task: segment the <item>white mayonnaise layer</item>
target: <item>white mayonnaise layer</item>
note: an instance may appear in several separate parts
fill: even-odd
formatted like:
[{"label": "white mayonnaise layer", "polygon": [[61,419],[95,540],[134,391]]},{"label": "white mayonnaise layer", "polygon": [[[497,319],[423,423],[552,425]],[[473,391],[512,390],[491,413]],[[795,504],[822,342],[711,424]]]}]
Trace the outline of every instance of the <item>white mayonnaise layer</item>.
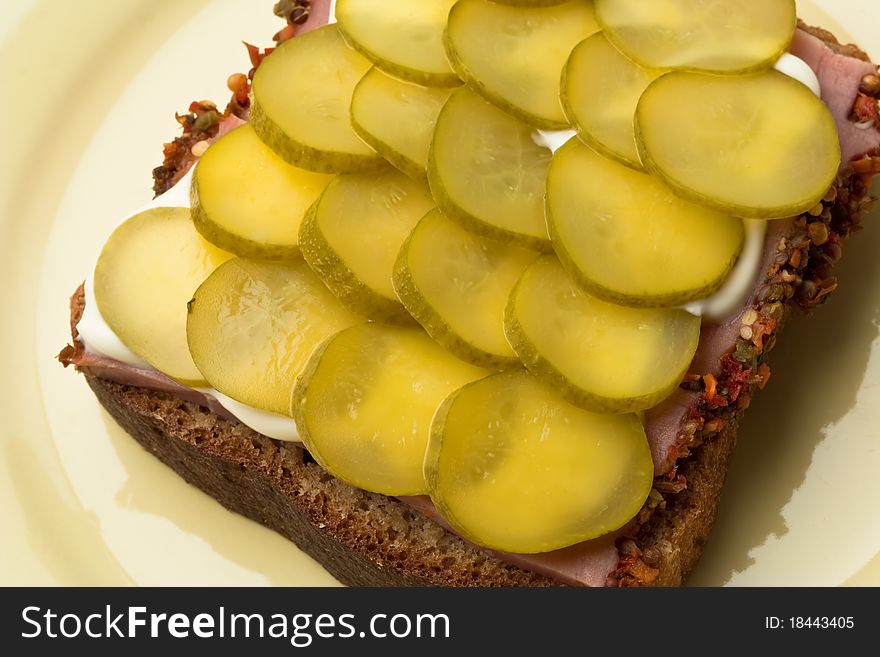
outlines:
[{"label": "white mayonnaise layer", "polygon": [[549,149],[553,154],[572,138],[577,136],[577,132],[573,130],[569,129],[568,130],[552,131],[538,130],[532,133],[531,138],[537,145]]},{"label": "white mayonnaise layer", "polygon": [[336,8],[336,0],[331,0],[330,4],[329,13],[328,24],[336,23],[337,22],[335,10]]},{"label": "white mayonnaise layer", "polygon": [[255,408],[237,401],[212,388],[197,388],[199,392],[213,398],[224,408],[234,416],[243,424],[257,432],[274,439],[289,442],[301,442],[295,422],[289,417]]},{"label": "white mayonnaise layer", "polygon": [[708,298],[686,304],[683,308],[695,316],[718,320],[724,320],[741,308],[754,285],[762,259],[767,228],[767,221],[759,219],[744,219],[746,233],[743,249],[736,264],[720,289]]},{"label": "white mayonnaise layer", "polygon": [[815,73],[805,61],[790,53],[784,53],[777,61],[774,66],[775,69],[797,80],[806,86],[817,96],[821,98],[821,88],[819,80]]}]

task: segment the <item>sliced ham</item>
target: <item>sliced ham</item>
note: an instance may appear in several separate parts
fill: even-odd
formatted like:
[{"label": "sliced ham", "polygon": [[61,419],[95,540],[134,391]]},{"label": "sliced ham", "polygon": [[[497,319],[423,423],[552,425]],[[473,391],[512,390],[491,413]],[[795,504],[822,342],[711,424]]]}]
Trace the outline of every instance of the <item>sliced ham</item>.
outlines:
[{"label": "sliced ham", "polygon": [[840,138],[843,162],[847,163],[865,154],[880,143],[880,133],[876,125],[865,128],[858,127],[849,119],[858,92],[861,79],[867,74],[877,74],[877,67],[871,63],[833,50],[819,38],[801,29],[797,29],[791,48],[791,53],[805,61],[816,73],[820,81],[823,100],[831,110],[836,122]]},{"label": "sliced ham", "polygon": [[[816,73],[822,88],[822,97],[833,113],[840,136],[844,164],[880,146],[880,134],[875,127],[864,129],[857,128],[849,119],[862,76],[877,71],[873,64],[831,49],[824,41],[799,28],[791,52],[806,61]],[[535,555],[523,555],[495,552],[497,556],[514,565],[547,575],[566,585],[603,586],[617,566],[619,558],[614,534],[552,552]],[[126,384],[165,392],[207,407],[213,412],[228,418],[233,417],[212,398],[182,385],[153,370],[141,369],[89,352],[78,346],[64,359],[92,375]],[[681,425],[699,397],[694,393],[680,390],[645,415],[645,424],[657,475],[669,472],[675,463]],[[700,373],[719,373],[721,360],[736,342],[742,312],[752,305],[760,281],[756,280],[754,292],[747,305],[725,321],[715,324],[704,324],[692,371]],[[760,274],[762,278],[772,263],[779,241],[793,228],[791,219],[772,222],[768,232]],[[327,23],[330,0],[312,0],[309,21],[299,28],[299,34]],[[433,520],[448,528],[427,497],[400,498]],[[221,126],[221,135],[241,123],[234,117],[228,117]]]},{"label": "sliced ham", "polygon": [[309,8],[309,17],[307,21],[297,28],[297,34],[302,34],[310,31],[327,24],[329,22],[332,0],[311,0]]},{"label": "sliced ham", "polygon": [[136,367],[80,348],[66,361],[93,376],[122,384],[169,394],[180,399],[205,407],[215,414],[230,420],[238,420],[212,397],[192,388],[185,386],[156,370]]}]

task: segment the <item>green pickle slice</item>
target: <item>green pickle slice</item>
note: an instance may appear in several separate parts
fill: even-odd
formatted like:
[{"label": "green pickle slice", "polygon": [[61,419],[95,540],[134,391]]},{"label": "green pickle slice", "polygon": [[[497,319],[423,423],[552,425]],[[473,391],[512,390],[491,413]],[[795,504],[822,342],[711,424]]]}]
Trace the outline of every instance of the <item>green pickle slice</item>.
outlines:
[{"label": "green pickle slice", "polygon": [[444,50],[443,37],[450,9],[457,0],[341,0],[337,0],[335,11],[339,28],[349,42],[377,66],[392,75],[417,84],[438,87],[460,86],[461,82],[449,64]]},{"label": "green pickle slice", "polygon": [[234,258],[215,270],[196,291],[188,307],[186,334],[192,359],[212,387],[238,402],[277,414],[293,416],[292,393],[296,381],[316,347],[334,333],[364,320],[343,307],[303,261],[274,262]]},{"label": "green pickle slice", "polygon": [[380,321],[401,322],[412,321],[410,315],[401,304],[392,286],[392,275],[397,254],[413,227],[434,205],[427,187],[392,169],[378,174],[342,174],[331,182],[302,226],[300,241],[304,258],[321,279],[345,306],[370,318]]},{"label": "green pickle slice", "polygon": [[429,148],[438,116],[453,90],[448,88],[430,88],[399,80],[374,67],[358,84],[354,92],[351,105],[352,125],[359,136],[394,166],[416,180],[426,180],[426,173]]},{"label": "green pickle slice", "polygon": [[700,334],[700,319],[683,310],[674,308],[650,309],[627,307],[602,301],[582,290],[565,272],[555,256],[545,255],[538,259],[526,271],[511,295],[505,315],[505,332],[512,346],[528,369],[576,405],[601,413],[619,413],[644,410],[653,407],[673,392],[683,379],[695,354]]},{"label": "green pickle slice", "polygon": [[698,0],[595,0],[596,16],[605,33],[615,46],[632,59],[649,68],[676,68],[727,73],[741,73],[769,66],[789,48],[797,22],[795,0],[726,0],[722,2]]},{"label": "green pickle slice", "polygon": [[636,133],[642,162],[680,195],[701,204],[744,217],[772,219],[796,216],[816,206],[827,192],[837,175],[841,160],[841,153],[835,121],[828,107],[803,84],[775,70],[740,76],[723,76],[684,72],[669,73],[653,82],[641,97],[636,114]]},{"label": "green pickle slice", "polygon": [[450,60],[458,75],[474,90],[499,107],[533,126],[552,130],[569,127],[559,100],[561,73],[574,45],[598,31],[591,0],[576,0],[553,6],[530,7],[508,6],[485,0],[459,0],[450,13],[446,39]]},{"label": "green pickle slice", "polygon": [[290,166],[260,140],[251,126],[246,124],[230,132],[211,145],[196,165],[191,190],[192,219],[196,227],[205,239],[226,250],[241,256],[269,259],[289,259],[299,255],[298,234],[304,216],[333,177]]},{"label": "green pickle slice", "polygon": [[347,45],[335,25],[327,25],[282,43],[261,63],[254,76],[250,122],[261,139],[286,161],[301,168],[324,173],[347,173],[378,170],[386,166],[386,162],[355,133],[350,120],[349,110],[354,87],[372,66],[368,60]]},{"label": "green pickle slice", "polygon": [[466,386],[448,398],[435,415],[424,468],[431,498],[443,518],[464,538],[485,547],[517,553],[538,553],[561,548],[609,533],[626,524],[642,507],[652,486],[654,467],[644,430],[636,415],[599,415],[574,406],[526,372],[499,373]]},{"label": "green pickle slice", "polygon": [[197,386],[204,384],[205,379],[191,358],[186,341],[187,304],[196,288],[219,266],[233,256],[205,241],[194,228],[187,208],[160,207],[144,211],[128,219],[115,230],[105,244],[96,265],[94,277],[95,302],[102,317],[110,328],[131,351],[158,370],[186,385]]},{"label": "green pickle slice", "polygon": [[449,217],[470,230],[494,239],[534,249],[549,250],[549,239],[544,214],[544,196],[551,151],[535,143],[530,127],[500,110],[464,87],[454,92],[440,113],[433,137],[429,158],[428,175],[431,191],[438,206]]},{"label": "green pickle slice", "polygon": [[660,75],[661,71],[643,68],[619,52],[601,32],[579,43],[572,52],[565,68],[562,81],[561,100],[567,117],[583,139],[596,149],[634,168],[641,168],[634,132],[634,117],[639,98],[650,83]]},{"label": "green pickle slice", "polygon": [[556,253],[568,272],[591,293],[606,300],[633,306],[673,306],[709,296],[721,287],[736,262],[744,244],[745,232],[742,220],[677,197],[659,179],[634,170],[599,154],[577,140],[571,140],[555,153],[548,178],[547,217]]},{"label": "green pickle slice", "polygon": [[447,218],[437,209],[423,217],[402,247],[395,269],[394,286],[403,304],[435,340],[463,359],[485,367],[502,369],[520,366],[519,360],[508,343],[503,331],[504,308],[511,291],[527,266],[537,258],[537,252],[498,243],[465,230]]},{"label": "green pickle slice", "polygon": [[459,387],[486,375],[486,371],[459,360],[434,343],[421,329],[362,324],[340,332],[315,352],[294,393],[297,427],[305,446],[319,464],[336,477],[358,488],[387,495],[417,495],[427,493],[423,468],[432,417],[443,399]]}]

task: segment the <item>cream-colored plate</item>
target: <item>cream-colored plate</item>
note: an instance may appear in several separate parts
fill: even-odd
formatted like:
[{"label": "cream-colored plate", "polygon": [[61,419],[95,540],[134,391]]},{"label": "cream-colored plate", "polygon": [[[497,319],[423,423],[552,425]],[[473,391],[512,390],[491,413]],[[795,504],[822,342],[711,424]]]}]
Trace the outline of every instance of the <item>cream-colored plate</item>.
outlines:
[{"label": "cream-colored plate", "polygon": [[[226,99],[225,76],[249,67],[241,39],[265,45],[280,23],[271,15],[272,0],[79,1],[19,0],[4,7],[0,21],[4,108],[0,178],[0,310],[0,341],[4,346],[0,376],[0,504],[3,526],[0,548],[0,584],[332,584],[334,580],[292,545],[271,532],[224,510],[146,453],[103,413],[80,376],[61,369],[53,357],[68,339],[67,297],[91,268],[105,237],[118,220],[150,198],[150,169],[161,161],[161,145],[178,131],[172,115],[198,98]],[[880,213],[866,219],[866,230],[848,245],[840,271],[841,289],[811,321],[793,323],[773,356],[774,378],[747,416],[716,528],[693,582],[700,584],[880,584],[880,339],[880,224]],[[800,3],[800,15],[854,39],[880,57],[880,32],[870,32],[880,16],[874,0],[818,0]]]}]

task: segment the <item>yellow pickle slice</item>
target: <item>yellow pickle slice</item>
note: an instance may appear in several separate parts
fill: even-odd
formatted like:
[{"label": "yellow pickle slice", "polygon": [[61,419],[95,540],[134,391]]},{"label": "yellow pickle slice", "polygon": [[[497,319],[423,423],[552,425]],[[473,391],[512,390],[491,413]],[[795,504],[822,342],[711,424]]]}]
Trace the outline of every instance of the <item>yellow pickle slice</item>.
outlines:
[{"label": "yellow pickle slice", "polygon": [[468,229],[494,239],[534,249],[550,249],[544,213],[544,197],[551,152],[533,141],[532,128],[495,107],[465,87],[454,92],[441,111],[436,125],[429,156],[428,177],[432,194],[439,208],[449,217]]},{"label": "yellow pickle slice", "polygon": [[599,154],[574,138],[555,153],[548,177],[547,218],[556,253],[567,270],[580,284],[594,295],[609,301],[643,307],[674,306],[711,295],[722,285],[738,258],[744,243],[745,233],[742,220],[677,197],[659,179],[634,170]]},{"label": "yellow pickle slice", "polygon": [[349,173],[376,170],[387,166],[384,160],[355,133],[351,124],[349,109],[354,88],[371,67],[371,62],[346,44],[335,25],[327,25],[282,43],[261,64],[254,76],[250,122],[261,139],[286,161],[301,168],[324,173]]},{"label": "yellow pickle slice", "polygon": [[647,169],[661,178],[679,195],[710,207],[743,217],[773,219],[799,215],[815,206],[827,192],[836,176],[842,158],[836,124],[828,107],[803,84],[775,70],[741,76],[723,76],[684,72],[668,73],[651,84],[641,97],[636,114],[636,134],[641,158]]},{"label": "yellow pickle slice", "polygon": [[597,150],[635,168],[641,168],[634,132],[633,122],[638,101],[647,86],[660,75],[661,71],[643,68],[619,52],[602,33],[597,33],[577,45],[572,52],[564,70],[561,93],[561,100],[567,117],[582,138]]},{"label": "yellow pickle slice", "polygon": [[427,492],[423,471],[423,464],[429,436],[430,424],[436,410],[445,397],[461,386],[487,375],[487,371],[460,361],[434,342],[420,329],[361,324],[341,332],[326,342],[313,356],[294,392],[297,428],[306,447],[318,463],[336,477],[358,488],[387,495],[419,495]]},{"label": "yellow pickle slice", "polygon": [[410,313],[436,341],[463,359],[488,368],[508,368],[521,365],[503,333],[503,313],[511,290],[527,266],[539,256],[536,252],[496,242],[467,231],[448,219],[438,210],[433,210],[421,219],[402,248],[395,267],[394,286],[399,297]]},{"label": "yellow pickle slice", "polygon": [[654,470],[645,431],[636,415],[600,415],[574,406],[528,373],[521,371],[496,374],[471,384],[450,396],[438,411],[431,428],[431,438],[425,462],[425,473],[432,501],[445,520],[463,537],[482,546],[517,553],[545,552],[595,538],[620,528],[640,510],[651,488]]},{"label": "yellow pickle slice", "polygon": [[575,0],[552,6],[508,6],[487,0],[459,0],[450,13],[446,36],[447,48],[451,63],[460,77],[475,91],[499,107],[533,126],[548,129],[562,129],[569,126],[559,102],[560,80],[564,65],[573,47],[582,40],[600,30],[594,16],[592,1]]},{"label": "yellow pickle slice", "polygon": [[94,290],[96,304],[104,321],[130,350],[158,370],[186,385],[203,385],[205,380],[191,358],[186,341],[187,304],[196,288],[220,265],[233,256],[206,242],[193,227],[187,208],[154,208],[135,215],[116,228],[104,246],[96,265],[94,277]]},{"label": "yellow pickle slice", "polygon": [[359,136],[394,166],[416,180],[425,180],[429,148],[439,113],[453,90],[449,88],[430,88],[397,79],[374,67],[358,84],[354,91],[351,106],[352,125]]},{"label": "yellow pickle slice", "polygon": [[338,0],[335,7],[339,28],[348,41],[378,67],[399,78],[425,86],[445,87],[458,86],[462,83],[449,64],[444,51],[443,36],[450,9],[457,0],[342,0]]},{"label": "yellow pickle slice", "polygon": [[394,263],[402,245],[415,225],[434,205],[426,185],[414,181],[398,171],[391,169],[377,174],[342,174],[331,182],[302,226],[300,239],[303,256],[315,272],[345,306],[372,319],[391,322],[412,321],[410,315],[401,304],[392,286]]},{"label": "yellow pickle slice", "polygon": [[292,392],[295,383],[315,348],[329,336],[364,320],[343,307],[303,261],[275,262],[234,258],[215,270],[196,291],[188,307],[186,334],[193,361],[211,386],[236,401],[267,411],[292,417]]},{"label": "yellow pickle slice", "polygon": [[610,41],[631,59],[649,68],[676,68],[724,73],[741,73],[769,66],[785,52],[791,44],[797,21],[794,0],[633,0],[595,0],[596,17]]},{"label": "yellow pickle slice", "polygon": [[267,259],[288,259],[299,256],[298,233],[304,216],[333,177],[297,168],[285,162],[258,138],[252,127],[247,124],[232,131],[211,145],[196,165],[191,190],[192,219],[199,232],[210,242],[237,255]]},{"label": "yellow pickle slice", "polygon": [[529,370],[576,405],[601,413],[619,413],[645,410],[654,406],[666,397],[680,384],[695,354],[700,334],[700,319],[678,308],[633,308],[605,302],[583,291],[565,272],[554,255],[545,255],[534,262],[525,272],[512,293],[505,314],[505,332],[511,345]]}]

